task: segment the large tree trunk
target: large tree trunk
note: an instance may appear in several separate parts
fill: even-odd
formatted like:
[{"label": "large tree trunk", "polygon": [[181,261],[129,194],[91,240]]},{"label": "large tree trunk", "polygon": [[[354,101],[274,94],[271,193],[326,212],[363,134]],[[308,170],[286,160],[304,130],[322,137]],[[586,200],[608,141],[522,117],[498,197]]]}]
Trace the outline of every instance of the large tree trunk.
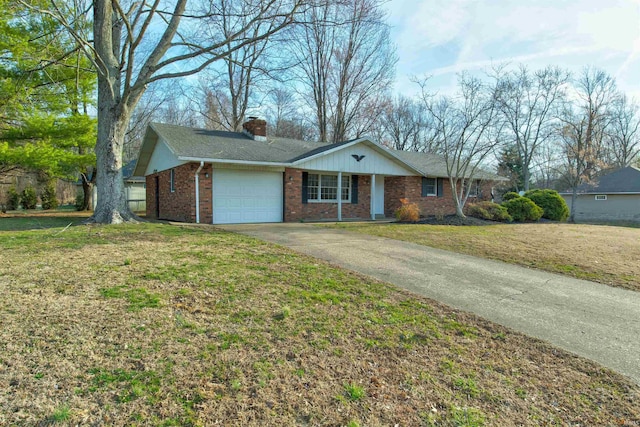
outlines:
[{"label": "large tree trunk", "polygon": [[[464,195],[458,194],[458,184],[463,187],[464,181],[460,181],[456,179],[450,179],[449,180],[452,193],[453,200],[456,208],[456,215],[460,218],[467,218],[463,211],[464,206],[462,198]],[[460,189],[462,192],[462,188]]]},{"label": "large tree trunk", "polygon": [[115,224],[126,222],[136,222],[135,217],[128,207],[125,194],[122,172],[122,152],[127,124],[129,120],[128,114],[104,100],[99,99],[98,114],[98,141],[96,145],[97,171],[97,203],[92,220],[98,223]]},{"label": "large tree trunk", "polygon": [[116,224],[128,221],[136,222],[135,217],[127,206],[122,173],[122,157],[125,135],[131,112],[122,95],[122,71],[119,63],[122,21],[115,17],[111,2],[107,0],[94,1],[94,43],[96,54],[99,59],[98,82],[98,127],[96,148],[97,172],[97,205],[90,221],[107,224]]}]

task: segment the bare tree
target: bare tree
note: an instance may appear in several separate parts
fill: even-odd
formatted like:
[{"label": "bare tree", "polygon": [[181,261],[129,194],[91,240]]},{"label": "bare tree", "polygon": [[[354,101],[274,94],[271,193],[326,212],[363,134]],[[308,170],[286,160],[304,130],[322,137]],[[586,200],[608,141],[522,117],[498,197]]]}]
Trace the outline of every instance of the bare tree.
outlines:
[{"label": "bare tree", "polygon": [[305,89],[315,114],[320,141],[341,141],[351,137],[361,136],[371,125],[373,118],[371,111],[376,109],[374,104],[388,88],[394,75],[396,59],[395,50],[390,42],[389,31],[380,0],[345,0],[341,2],[331,2],[310,10],[307,15],[307,25],[301,27],[298,35],[293,38],[290,44],[293,57],[297,64],[297,76],[300,83]]},{"label": "bare tree", "polygon": [[[551,188],[561,191],[567,188],[560,188],[563,170],[562,163],[563,152],[561,144],[555,143],[542,144],[532,164],[532,171],[531,178],[535,188]],[[557,137],[554,141],[557,142]]]},{"label": "bare tree", "polygon": [[454,201],[456,208],[456,216],[465,217],[463,210],[469,195],[480,165],[500,142],[500,127],[496,125],[496,112],[495,89],[482,83],[479,79],[463,74],[458,79],[458,94],[453,97],[446,96],[434,97],[426,91],[426,81],[421,81],[422,97],[428,120],[428,138],[438,146],[444,158]]},{"label": "bare tree", "polygon": [[[166,80],[156,83],[149,88],[140,99],[131,115],[125,135],[125,140],[123,148],[123,160],[125,163],[136,158],[140,149],[144,135],[149,124],[154,121],[178,124],[186,124],[178,121],[172,121],[178,115],[171,112],[167,114],[167,110],[174,110],[173,105],[181,104],[181,99],[185,93],[185,89],[180,86],[179,82]],[[184,112],[181,116],[187,116],[191,117],[194,115]]]},{"label": "bare tree", "polygon": [[522,170],[524,191],[529,191],[532,161],[542,145],[550,141],[555,132],[556,111],[564,95],[564,88],[569,79],[569,74],[559,68],[550,66],[532,73],[522,64],[517,70],[503,73],[501,69],[496,70],[495,76],[497,89],[496,94],[497,105],[500,117],[505,122],[505,137],[512,140],[515,144]]},{"label": "bare tree", "polygon": [[423,138],[422,105],[414,100],[404,96],[398,96],[397,98],[387,100],[381,113],[379,119],[379,125],[383,133],[384,143],[392,148],[397,150],[418,151]]},{"label": "bare tree", "polygon": [[300,35],[294,34],[290,37],[293,41],[289,46],[297,66],[294,70],[301,85],[307,89],[309,101],[312,105],[316,118],[319,141],[326,142],[329,137],[329,120],[330,115],[329,108],[329,75],[330,67],[333,62],[335,35],[337,31],[337,21],[338,7],[327,3],[308,10],[304,19],[305,23],[299,28]]},{"label": "bare tree", "polygon": [[640,156],[640,114],[638,104],[629,101],[625,95],[621,95],[614,104],[611,113],[611,120],[609,130],[607,133],[609,158],[610,165],[617,168],[629,166],[635,160]]},{"label": "bare tree", "polygon": [[574,98],[565,103],[562,113],[559,117],[560,123],[559,135],[563,144],[563,151],[565,162],[565,180],[572,191],[572,202],[569,220],[574,222],[578,190],[581,184],[592,182],[599,171],[604,166],[606,134],[612,120],[611,110],[617,101],[618,95],[614,79],[604,71],[586,67],[573,85],[575,91]]},{"label": "bare tree", "polygon": [[[222,33],[227,40],[226,48],[228,53],[220,62],[212,64],[200,80],[201,91],[205,100],[206,110],[206,119],[211,122],[218,121],[217,127],[232,131],[240,131],[247,115],[247,110],[262,86],[267,86],[271,69],[275,68],[275,64],[271,63],[270,59],[277,56],[273,47],[274,37],[262,38],[258,36],[266,30],[271,22],[256,22],[246,36],[255,41],[247,44],[245,38],[235,39],[233,35],[239,25],[250,28],[249,20],[253,18],[251,11],[252,3],[241,3],[239,7],[236,1],[220,0],[219,5],[222,17],[218,31]],[[268,45],[272,48],[267,50]],[[216,36],[215,32],[212,37]]]},{"label": "bare tree", "polygon": [[[54,16],[61,22],[79,43],[98,71],[98,136],[96,145],[98,201],[92,220],[101,223],[116,223],[135,219],[126,203],[122,178],[122,155],[125,135],[131,115],[148,86],[154,82],[195,74],[214,62],[226,58],[233,52],[257,41],[265,39],[291,24],[308,1],[302,0],[239,1],[231,13],[233,24],[230,32],[217,31],[213,34],[205,29],[219,29],[226,13],[219,2],[196,2],[195,6],[187,8],[187,0],[178,0],[167,10],[168,4],[157,0],[142,2],[119,0],[96,0],[85,3],[80,0],[52,0],[52,9],[39,11]],[[93,12],[93,34],[84,34],[75,23],[87,21]],[[24,7],[34,8],[28,0],[19,0]],[[259,33],[254,31],[259,26]]]},{"label": "bare tree", "polygon": [[291,138],[301,140],[312,140],[315,136],[313,128],[309,120],[305,117],[304,112],[300,110],[300,103],[292,89],[283,84],[272,88],[266,98],[266,115],[269,126],[269,134],[276,137],[280,137]]}]

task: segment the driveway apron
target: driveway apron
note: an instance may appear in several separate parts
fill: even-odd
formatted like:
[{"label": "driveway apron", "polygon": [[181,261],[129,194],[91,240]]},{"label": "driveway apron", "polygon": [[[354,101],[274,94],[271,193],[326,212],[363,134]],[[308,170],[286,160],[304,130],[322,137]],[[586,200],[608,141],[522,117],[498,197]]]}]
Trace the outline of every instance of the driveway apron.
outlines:
[{"label": "driveway apron", "polygon": [[559,347],[602,364],[623,374],[640,384],[640,293],[509,264],[478,258],[391,239],[304,224],[251,224],[224,226],[220,228],[279,244],[337,265],[364,274],[483,317],[497,323],[549,342]]}]

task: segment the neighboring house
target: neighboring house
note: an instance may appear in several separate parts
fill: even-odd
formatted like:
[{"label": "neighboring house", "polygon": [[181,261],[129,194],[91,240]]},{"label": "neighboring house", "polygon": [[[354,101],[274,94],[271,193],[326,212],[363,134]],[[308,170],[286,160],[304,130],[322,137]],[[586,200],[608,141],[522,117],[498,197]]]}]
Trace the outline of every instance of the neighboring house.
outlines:
[{"label": "neighboring house", "polygon": [[[392,216],[403,198],[418,204],[423,215],[456,213],[443,160],[437,156],[389,150],[365,138],[331,144],[314,143],[266,136],[266,122],[253,118],[245,124],[243,133],[198,129],[155,123],[150,124],[145,135],[134,174],[146,176],[147,217],[188,222],[221,223],[245,223],[319,220],[370,219]],[[474,199],[491,199],[491,182],[502,178],[482,171],[473,183]]]},{"label": "neighboring house", "polygon": [[[602,176],[591,184],[584,184],[578,187],[574,217],[575,221],[633,221],[640,222],[640,169],[629,166]],[[570,209],[572,201],[572,191],[560,192]]]},{"label": "neighboring house", "polygon": [[[127,163],[122,169],[123,178],[126,198],[129,208],[134,212],[142,212],[146,211],[146,180],[144,176],[135,176],[134,172],[136,165],[136,159]],[[91,208],[95,209],[97,202],[97,188],[94,184],[92,192]],[[79,192],[82,193],[82,184],[78,180]]]}]

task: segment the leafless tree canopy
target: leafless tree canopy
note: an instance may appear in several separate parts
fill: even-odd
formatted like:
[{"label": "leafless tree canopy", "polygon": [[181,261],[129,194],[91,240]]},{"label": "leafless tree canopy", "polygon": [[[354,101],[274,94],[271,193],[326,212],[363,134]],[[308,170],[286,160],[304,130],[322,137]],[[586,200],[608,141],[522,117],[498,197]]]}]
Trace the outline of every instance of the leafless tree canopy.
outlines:
[{"label": "leafless tree canopy", "polygon": [[381,130],[380,138],[382,143],[398,150],[415,151],[419,151],[424,148],[423,144],[424,138],[424,108],[419,102],[405,96],[399,96],[395,99],[389,98],[383,103],[383,107],[379,117],[379,126]]},{"label": "leafless tree canopy", "polygon": [[294,72],[316,119],[319,141],[336,141],[360,136],[368,130],[375,117],[380,111],[380,105],[376,102],[386,90],[394,77],[396,58],[394,47],[390,44],[389,31],[379,0],[347,0],[340,2],[331,2],[308,10],[305,19],[306,24],[297,28],[288,46],[295,61]]},{"label": "leafless tree canopy", "polygon": [[632,102],[625,96],[623,95],[618,97],[611,110],[611,118],[607,134],[608,144],[608,164],[612,167],[616,168],[630,166],[640,155],[640,112],[638,104]]},{"label": "leafless tree canopy", "polygon": [[592,182],[600,170],[605,166],[606,140],[607,133],[613,121],[613,109],[618,100],[619,95],[617,91],[614,79],[603,71],[590,68],[585,68],[574,84],[574,100],[566,102],[560,118],[560,134],[562,139],[564,156],[566,164],[565,175],[566,182],[572,190],[572,204],[570,220],[573,220],[577,198],[577,189],[581,184]]},{"label": "leafless tree canopy", "polygon": [[450,184],[458,216],[464,217],[463,210],[472,186],[468,184],[474,180],[478,168],[500,142],[500,126],[496,119],[496,104],[495,87],[487,85],[477,78],[461,74],[458,83],[458,93],[454,96],[433,96],[427,92],[425,80],[421,83],[423,104],[426,111],[428,138],[444,157]]},{"label": "leafless tree canopy", "polygon": [[564,96],[565,86],[569,79],[569,73],[556,67],[549,67],[531,73],[525,66],[520,66],[518,69],[504,73],[499,69],[495,72],[497,109],[499,113],[496,119],[504,121],[504,133],[505,143],[512,142],[517,149],[518,155],[522,164],[524,191],[529,190],[531,165],[534,158],[541,146],[549,141],[555,133],[557,111]]}]

